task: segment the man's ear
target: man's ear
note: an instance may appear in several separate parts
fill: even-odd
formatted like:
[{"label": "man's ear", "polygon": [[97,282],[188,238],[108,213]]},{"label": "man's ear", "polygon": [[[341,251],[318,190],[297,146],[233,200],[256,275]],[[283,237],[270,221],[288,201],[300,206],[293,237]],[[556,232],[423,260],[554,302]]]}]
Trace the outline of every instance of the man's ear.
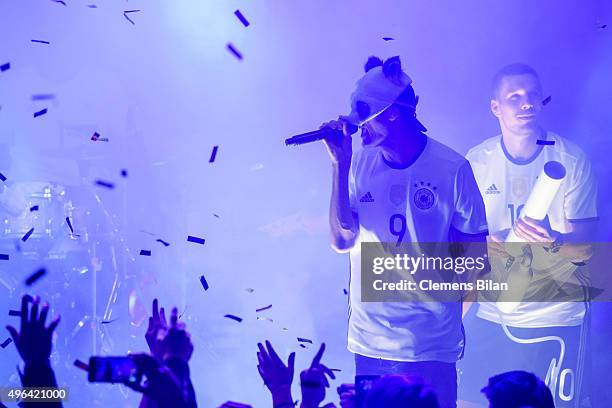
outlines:
[{"label": "man's ear", "polygon": [[392,105],[392,106],[388,108],[387,119],[389,122],[393,122],[397,120],[401,115],[400,111],[397,107]]},{"label": "man's ear", "polygon": [[501,112],[499,102],[495,99],[491,99],[490,104],[490,108],[493,115],[499,118],[501,116]]}]

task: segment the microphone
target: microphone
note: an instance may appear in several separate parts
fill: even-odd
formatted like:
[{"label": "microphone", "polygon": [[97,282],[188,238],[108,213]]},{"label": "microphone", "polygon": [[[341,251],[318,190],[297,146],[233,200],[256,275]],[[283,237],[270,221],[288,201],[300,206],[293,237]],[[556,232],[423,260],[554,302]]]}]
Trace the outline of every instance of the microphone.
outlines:
[{"label": "microphone", "polygon": [[[318,130],[296,135],[285,140],[285,143],[287,146],[292,145],[296,146],[317,141],[324,139],[328,137],[337,137],[341,138],[343,134],[342,130],[337,129],[333,129],[329,127],[325,127]],[[357,126],[351,124],[347,124],[350,135],[356,132],[358,128]]]}]

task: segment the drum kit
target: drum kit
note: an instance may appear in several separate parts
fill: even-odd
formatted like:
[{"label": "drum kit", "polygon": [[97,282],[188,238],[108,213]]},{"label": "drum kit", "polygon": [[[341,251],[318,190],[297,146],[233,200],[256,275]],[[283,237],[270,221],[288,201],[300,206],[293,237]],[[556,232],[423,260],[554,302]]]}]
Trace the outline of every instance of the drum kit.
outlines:
[{"label": "drum kit", "polygon": [[[12,182],[0,195],[0,253],[10,254],[11,262],[0,264],[0,294],[13,306],[20,304],[18,299],[26,289],[23,284],[25,277],[37,268],[44,267],[49,273],[43,282],[34,284],[36,292],[64,317],[70,334],[65,336],[63,346],[69,349],[75,345],[70,342],[89,343],[88,350],[93,355],[112,351],[113,340],[105,323],[113,320],[113,308],[117,302],[119,289],[125,277],[125,264],[119,259],[122,252],[126,259],[132,257],[113,219],[94,190],[85,192],[88,198],[77,203],[74,198],[82,198],[84,191],[74,191],[55,182]],[[21,213],[13,209],[21,208]]]}]

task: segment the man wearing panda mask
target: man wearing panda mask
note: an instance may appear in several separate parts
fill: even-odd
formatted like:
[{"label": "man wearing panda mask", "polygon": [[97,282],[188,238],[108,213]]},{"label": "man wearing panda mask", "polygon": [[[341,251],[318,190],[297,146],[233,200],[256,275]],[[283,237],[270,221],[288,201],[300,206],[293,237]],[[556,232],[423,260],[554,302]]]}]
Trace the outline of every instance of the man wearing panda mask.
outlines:
[{"label": "man wearing panda mask", "polygon": [[[488,233],[484,204],[468,161],[456,152],[426,135],[426,129],[416,117],[417,98],[412,87],[410,77],[402,71],[399,56],[384,61],[371,56],[365,66],[365,72],[351,95],[351,114],[321,125],[343,130],[343,137],[325,139],[325,143],[332,162],[332,190],[330,210],[330,223],[333,249],[341,253],[350,252],[351,268],[348,333],[348,350],[355,354],[356,375],[409,374],[419,376],[432,386],[438,395],[441,407],[455,407],[457,394],[456,363],[463,353],[464,341],[461,313],[461,302],[436,302],[420,300],[396,302],[363,302],[361,298],[361,244],[368,242],[393,243],[413,243],[484,242]],[[350,128],[361,127],[361,149],[353,152]]]}]

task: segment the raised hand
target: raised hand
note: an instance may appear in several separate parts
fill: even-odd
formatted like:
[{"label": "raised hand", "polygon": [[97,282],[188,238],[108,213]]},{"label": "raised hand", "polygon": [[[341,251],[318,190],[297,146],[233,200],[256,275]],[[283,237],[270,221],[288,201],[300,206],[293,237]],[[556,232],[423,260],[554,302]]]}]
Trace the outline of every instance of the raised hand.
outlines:
[{"label": "raised hand", "polygon": [[259,363],[257,367],[261,377],[265,384],[272,394],[278,391],[283,387],[290,388],[293,380],[294,370],[295,352],[292,352],[289,356],[287,365],[286,366],[275,351],[270,342],[266,340],[267,351],[260,342],[258,345],[259,351],[257,355]]},{"label": "raised hand", "polygon": [[336,379],[333,371],[321,363],[321,359],[325,349],[325,343],[322,343],[320,348],[311,363],[310,368],[302,371],[300,375],[301,388],[302,392],[302,407],[307,408],[311,408],[319,407],[319,405],[325,398],[325,389],[329,387],[329,382],[326,375],[332,379]]},{"label": "raised hand", "polygon": [[341,385],[337,389],[338,394],[340,399],[340,408],[356,408],[356,394],[355,385],[346,383]]},{"label": "raised hand", "polygon": [[147,380],[144,384],[128,383],[124,384],[129,387],[144,394],[158,403],[160,408],[166,408],[175,407],[180,408],[188,406],[179,378],[166,366],[154,357],[143,353],[144,354],[134,354],[130,355],[136,364],[139,370],[145,375]]},{"label": "raised hand", "polygon": [[178,312],[177,308],[173,308],[171,314],[170,321],[170,325],[165,336],[161,341],[159,345],[163,360],[170,358],[178,358],[187,363],[190,359],[194,349],[193,345],[191,341],[190,334],[186,331],[184,323],[178,321]]},{"label": "raised hand", "polygon": [[[10,325],[6,327],[10,334],[14,342],[21,357],[26,365],[47,362],[50,356],[52,348],[52,339],[53,333],[60,321],[60,316],[58,316],[45,328],[45,324],[50,306],[44,302],[39,314],[39,309],[40,299],[37,297],[33,298],[27,294],[22,297],[21,310],[21,321],[19,333],[14,327]],[[29,303],[33,303],[29,311]]]},{"label": "raised hand", "polygon": [[152,315],[149,319],[148,327],[145,336],[148,345],[152,355],[160,359],[163,359],[162,341],[166,335],[168,328],[164,308],[158,309],[158,299],[154,299],[152,307]]}]

